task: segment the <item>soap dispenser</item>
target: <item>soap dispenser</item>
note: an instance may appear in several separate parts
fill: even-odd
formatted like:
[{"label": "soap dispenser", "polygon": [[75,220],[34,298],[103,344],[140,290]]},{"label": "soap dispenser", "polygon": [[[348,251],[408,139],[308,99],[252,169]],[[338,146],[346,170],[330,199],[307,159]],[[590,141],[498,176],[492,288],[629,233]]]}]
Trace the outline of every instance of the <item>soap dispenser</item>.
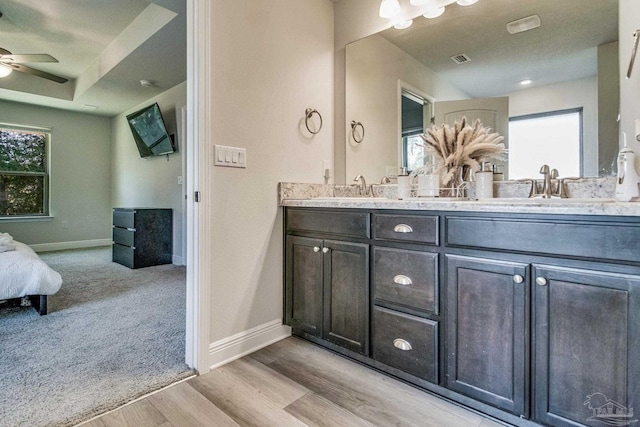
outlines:
[{"label": "soap dispenser", "polygon": [[616,183],[615,198],[619,201],[629,201],[633,198],[639,195],[638,185],[640,182],[638,175],[635,169],[635,153],[628,147],[626,135],[623,131],[622,135],[623,139],[623,146],[618,155],[617,163],[618,167],[618,171]]}]

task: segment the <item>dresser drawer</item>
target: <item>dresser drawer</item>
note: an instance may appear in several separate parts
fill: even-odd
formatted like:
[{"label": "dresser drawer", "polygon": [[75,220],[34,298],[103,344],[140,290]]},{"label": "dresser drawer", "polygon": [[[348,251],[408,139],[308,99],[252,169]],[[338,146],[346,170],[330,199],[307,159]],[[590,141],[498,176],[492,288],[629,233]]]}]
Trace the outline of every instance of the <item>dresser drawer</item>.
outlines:
[{"label": "dresser drawer", "polygon": [[130,228],[135,228],[135,211],[131,209],[113,209],[113,225],[117,227]]},{"label": "dresser drawer", "polygon": [[370,234],[370,217],[369,213],[361,212],[326,212],[286,209],[286,225],[287,231],[307,231],[332,234],[336,234],[354,237],[369,238]]},{"label": "dresser drawer", "polygon": [[375,306],[373,316],[373,328],[372,353],[375,360],[425,380],[437,383],[438,339],[438,322],[412,316]]},{"label": "dresser drawer", "polygon": [[438,291],[438,254],[414,251],[388,248],[374,247],[374,297],[376,302],[387,302],[422,311],[437,313],[438,309],[437,301]]},{"label": "dresser drawer", "polygon": [[438,216],[432,216],[404,215],[386,214],[374,214],[374,221],[375,239],[403,241],[409,242],[424,243],[435,245],[439,245],[438,232]]},{"label": "dresser drawer", "polygon": [[135,268],[135,250],[130,247],[114,243],[112,246],[112,261],[121,264],[130,268]]},{"label": "dresser drawer", "polygon": [[135,246],[135,231],[132,229],[123,228],[117,227],[113,227],[113,242],[122,245],[131,247]]}]

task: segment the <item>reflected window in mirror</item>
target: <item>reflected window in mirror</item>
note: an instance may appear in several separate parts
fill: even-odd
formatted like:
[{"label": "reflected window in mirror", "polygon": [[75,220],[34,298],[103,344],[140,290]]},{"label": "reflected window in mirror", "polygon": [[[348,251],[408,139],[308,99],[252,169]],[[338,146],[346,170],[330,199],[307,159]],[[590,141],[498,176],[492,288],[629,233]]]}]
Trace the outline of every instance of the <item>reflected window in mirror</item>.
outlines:
[{"label": "reflected window in mirror", "polygon": [[426,127],[429,123],[431,112],[431,105],[428,101],[403,89],[401,98],[402,120],[401,119],[402,157],[401,166],[405,167],[410,172],[423,166],[432,160],[429,155],[425,151],[421,136],[424,132]]},{"label": "reflected window in mirror", "polygon": [[538,178],[540,168],[544,163],[556,169],[562,177],[575,177],[582,176],[581,158],[582,148],[582,108],[557,111],[514,117],[509,119],[509,179]]}]

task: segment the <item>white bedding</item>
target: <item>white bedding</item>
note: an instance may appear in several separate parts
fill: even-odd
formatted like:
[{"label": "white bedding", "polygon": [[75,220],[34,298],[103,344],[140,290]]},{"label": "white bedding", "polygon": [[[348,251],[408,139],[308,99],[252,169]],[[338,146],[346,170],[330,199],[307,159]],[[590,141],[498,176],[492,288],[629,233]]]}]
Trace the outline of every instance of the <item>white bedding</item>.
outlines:
[{"label": "white bedding", "polygon": [[50,295],[56,293],[60,288],[62,284],[62,279],[59,273],[50,268],[47,264],[43,262],[33,250],[25,244],[13,240],[13,245],[15,245],[15,250],[9,250],[4,252],[0,252],[0,300],[21,297],[29,295]]}]

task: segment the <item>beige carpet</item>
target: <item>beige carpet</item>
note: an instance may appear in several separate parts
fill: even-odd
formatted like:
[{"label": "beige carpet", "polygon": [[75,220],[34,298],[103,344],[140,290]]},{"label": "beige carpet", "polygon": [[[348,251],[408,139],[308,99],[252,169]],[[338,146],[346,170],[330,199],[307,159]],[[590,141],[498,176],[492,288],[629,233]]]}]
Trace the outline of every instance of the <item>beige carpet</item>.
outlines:
[{"label": "beige carpet", "polygon": [[49,299],[49,314],[41,317],[31,307],[0,310],[0,426],[63,426],[72,425],[193,374],[184,361],[185,321],[185,267],[166,265],[133,270],[111,262],[110,248],[93,249],[42,253],[41,258],[62,275],[64,282],[60,291]]}]

